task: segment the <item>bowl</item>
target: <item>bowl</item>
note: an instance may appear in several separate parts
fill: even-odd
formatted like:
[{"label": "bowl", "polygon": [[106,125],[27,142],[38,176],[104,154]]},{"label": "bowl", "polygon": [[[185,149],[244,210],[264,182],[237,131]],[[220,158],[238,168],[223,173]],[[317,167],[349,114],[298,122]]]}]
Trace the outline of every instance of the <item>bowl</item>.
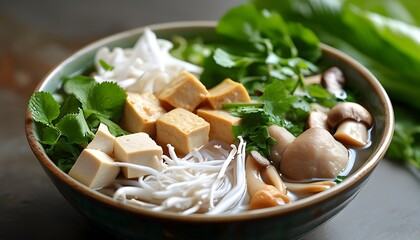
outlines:
[{"label": "bowl", "polygon": [[[322,61],[340,67],[347,77],[350,89],[357,93],[363,103],[373,115],[374,125],[372,132],[371,146],[357,159],[351,173],[343,182],[328,190],[283,206],[237,213],[212,216],[198,214],[186,216],[170,212],[158,212],[136,206],[121,203],[109,197],[91,189],[78,182],[59,169],[46,154],[42,145],[38,142],[33,120],[28,108],[25,124],[27,139],[34,153],[45,171],[66,200],[87,217],[105,231],[109,232],[122,239],[233,239],[292,239],[301,237],[322,225],[338,213],[354,199],[368,180],[375,168],[383,157],[391,141],[394,127],[393,110],[388,96],[376,78],[364,67],[348,56],[326,45],[322,45],[323,57]],[[103,46],[114,47],[132,47],[145,28],[138,28],[110,36],[92,43],[73,54],[52,70],[38,86],[34,91],[55,91],[62,77],[72,74],[92,63],[96,51]],[[161,38],[167,38],[176,34],[188,37],[201,36],[205,38],[210,38],[214,37],[215,22],[186,22],[169,23],[147,26]]]}]

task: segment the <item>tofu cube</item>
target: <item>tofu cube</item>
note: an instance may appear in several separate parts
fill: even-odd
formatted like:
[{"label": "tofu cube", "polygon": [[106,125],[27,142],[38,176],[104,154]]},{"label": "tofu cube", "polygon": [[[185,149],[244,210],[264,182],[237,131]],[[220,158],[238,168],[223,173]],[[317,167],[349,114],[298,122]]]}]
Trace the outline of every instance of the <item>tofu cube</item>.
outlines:
[{"label": "tofu cube", "polygon": [[162,146],[170,144],[174,147],[178,154],[186,154],[197,148],[198,148],[208,143],[210,124],[208,123],[202,118],[189,111],[182,108],[176,108],[161,116],[156,122],[157,134],[157,142]]},{"label": "tofu cube", "polygon": [[207,96],[207,101],[211,108],[216,109],[221,109],[223,104],[237,102],[249,102],[251,101],[250,97],[248,93],[243,85],[230,79],[226,79],[209,90],[209,94]]},{"label": "tofu cube", "polygon": [[[114,145],[114,155],[116,160],[129,163],[136,164],[153,168],[159,171],[161,170],[161,161],[163,152],[161,147],[146,133],[142,132],[138,133],[116,137]],[[123,173],[126,178],[132,178],[144,176],[148,174],[141,170],[125,167],[121,169]]]},{"label": "tofu cube", "polygon": [[72,177],[81,183],[93,189],[98,189],[110,185],[115,179],[120,171],[120,167],[113,165],[114,161],[110,156],[103,152],[99,150],[93,149],[84,149],[69,172],[68,175]]},{"label": "tofu cube", "polygon": [[205,99],[208,92],[204,85],[192,74],[183,70],[182,72],[163,88],[157,95],[158,99],[165,103],[165,104],[169,104],[173,108],[183,108],[187,110],[192,111]]},{"label": "tofu cube", "polygon": [[105,124],[101,123],[100,123],[94,138],[88,145],[86,148],[88,149],[92,149],[99,150],[105,153],[110,156],[113,156],[113,147],[115,139],[115,137],[110,133],[108,128]]},{"label": "tofu cube", "polygon": [[240,123],[241,118],[232,115],[228,112],[224,110],[200,109],[197,110],[197,115],[201,117],[210,124],[210,130],[209,137],[212,141],[213,139],[222,141],[228,143],[235,143],[235,137],[232,131],[232,127]]},{"label": "tofu cube", "polygon": [[147,93],[141,94],[129,92],[128,93],[124,109],[120,122],[121,127],[127,131],[134,133],[140,132],[144,132],[154,137],[156,133],[156,127],[155,123],[157,118],[166,113],[165,109],[161,106],[159,101],[156,96],[151,93]]}]

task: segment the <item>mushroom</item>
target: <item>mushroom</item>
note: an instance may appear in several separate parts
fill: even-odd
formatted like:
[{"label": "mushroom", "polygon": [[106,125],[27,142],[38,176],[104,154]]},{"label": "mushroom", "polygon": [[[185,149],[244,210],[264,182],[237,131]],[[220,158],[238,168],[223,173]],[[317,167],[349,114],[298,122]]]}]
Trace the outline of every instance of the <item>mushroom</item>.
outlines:
[{"label": "mushroom", "polygon": [[342,172],[346,167],[348,163],[348,150],[339,142],[325,129],[314,127],[307,130],[297,137],[283,152],[280,165],[280,171],[283,176],[291,180],[312,180],[316,178],[334,178]]},{"label": "mushroom", "polygon": [[343,87],[345,83],[345,79],[343,73],[339,68],[335,67],[331,67],[324,72],[321,77],[321,85],[329,92],[334,95],[338,98],[344,99],[346,96],[346,92],[345,92]]},{"label": "mushroom", "polygon": [[270,161],[260,154],[258,151],[252,150],[250,153],[257,163],[262,166],[266,167],[270,165],[271,164]]},{"label": "mushroom", "polygon": [[[279,175],[274,167],[261,166],[251,153],[247,158],[246,163],[246,175],[247,189],[248,193],[251,198],[249,205],[249,209],[258,209],[281,205],[286,204],[291,202],[291,200],[286,194],[286,189]],[[271,184],[266,184],[262,179],[263,175]]]},{"label": "mushroom", "polygon": [[372,125],[373,120],[371,115],[364,107],[357,103],[351,102],[343,102],[345,103],[340,103],[333,107],[328,114],[327,122],[330,128],[335,131],[333,135],[337,140],[341,142],[345,145],[351,147],[362,147],[366,145],[368,141],[368,130]]},{"label": "mushroom", "polygon": [[327,190],[336,185],[337,184],[333,181],[315,181],[317,182],[306,183],[286,182],[284,183],[287,187],[287,189],[295,193],[316,193],[321,192]]},{"label": "mushroom", "polygon": [[311,103],[310,106],[311,111],[309,114],[306,124],[306,128],[319,127],[329,130],[329,128],[327,122],[327,115],[330,110],[330,108],[321,105],[317,103]]},{"label": "mushroom", "polygon": [[308,76],[304,78],[304,80],[305,84],[309,85],[314,84],[320,84],[321,82],[321,75],[319,74],[316,75]]},{"label": "mushroom", "polygon": [[281,158],[283,152],[286,148],[295,138],[295,136],[286,129],[283,127],[276,125],[272,125],[268,127],[269,135],[276,140],[276,144],[275,145],[271,147],[270,154],[270,160],[273,162],[274,166],[279,166]]},{"label": "mushroom", "polygon": [[310,107],[311,111],[317,111],[322,112],[327,114],[330,110],[330,108],[324,106],[318,103],[310,103]]},{"label": "mushroom", "polygon": [[308,129],[309,128],[317,127],[322,128],[328,130],[329,128],[327,122],[327,114],[323,112],[317,111],[311,111],[309,114],[308,119],[306,124]]}]

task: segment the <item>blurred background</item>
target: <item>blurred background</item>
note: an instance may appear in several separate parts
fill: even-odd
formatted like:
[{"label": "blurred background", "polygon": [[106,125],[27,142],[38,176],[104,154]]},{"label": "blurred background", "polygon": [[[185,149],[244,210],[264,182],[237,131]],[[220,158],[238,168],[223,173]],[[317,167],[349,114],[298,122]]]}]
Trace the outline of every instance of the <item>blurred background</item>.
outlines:
[{"label": "blurred background", "polygon": [[[24,118],[28,100],[35,87],[50,70],[73,52],[96,39],[118,32],[150,24],[174,21],[205,20],[217,20],[231,7],[246,2],[245,0],[127,0],[121,1],[109,0],[71,1],[49,0],[0,0],[0,239],[90,239],[95,238],[114,239],[114,237],[98,229],[68,204],[53,185],[38,163],[27,143],[24,130]],[[304,239],[414,239],[420,236],[418,225],[420,221],[420,213],[418,180],[406,169],[386,160],[381,162],[368,184],[351,204],[335,218]],[[399,190],[386,188],[401,184]],[[408,189],[418,189],[414,193]]]}]

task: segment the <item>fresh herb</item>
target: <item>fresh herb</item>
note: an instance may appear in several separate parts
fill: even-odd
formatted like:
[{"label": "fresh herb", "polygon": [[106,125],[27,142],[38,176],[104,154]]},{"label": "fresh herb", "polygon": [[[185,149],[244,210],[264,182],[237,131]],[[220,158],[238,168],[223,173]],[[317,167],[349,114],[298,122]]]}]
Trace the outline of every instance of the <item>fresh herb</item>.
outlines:
[{"label": "fresh herb", "polygon": [[[416,11],[420,5],[415,1],[379,1],[373,5],[368,1],[354,0],[331,1],[327,0],[289,0],[285,1],[253,0],[252,3],[259,8],[276,11],[289,21],[297,21],[311,28],[323,42],[339,49],[356,59],[373,72],[389,94],[395,109],[406,108],[412,114],[402,114],[401,111],[396,111],[396,123],[394,136],[387,153],[387,157],[394,159],[400,159],[410,163],[420,169],[420,149],[418,129],[420,125],[420,120],[415,113],[420,110],[420,101],[416,100],[420,91],[420,54],[420,41],[419,43],[420,28],[402,21],[406,21],[412,24],[420,24],[420,18]],[[372,7],[370,11],[366,8]]]},{"label": "fresh herb", "polygon": [[177,58],[182,59],[188,62],[198,65],[202,66],[204,64],[204,60],[210,55],[213,50],[213,48],[211,45],[205,44],[202,38],[189,39],[189,40],[181,36],[174,36],[171,40],[174,46],[170,51],[171,55]]},{"label": "fresh herb", "polygon": [[99,63],[104,70],[109,71],[115,70],[114,69],[115,67],[110,65],[105,61],[102,59],[101,60],[100,58]]},{"label": "fresh herb", "polygon": [[47,154],[56,162],[59,168],[66,172],[71,168],[84,146],[93,139],[96,130],[100,122],[102,122],[107,125],[111,133],[117,136],[127,133],[116,124],[122,112],[126,97],[126,92],[116,84],[108,82],[97,83],[91,78],[83,76],[77,76],[65,80],[63,88],[64,92],[64,99],[62,105],[57,102],[51,93],[47,92],[36,92],[30,97],[29,107],[38,130],[39,140],[46,149]]},{"label": "fresh herb", "polygon": [[274,124],[284,127],[296,136],[302,133],[305,127],[304,125],[310,111],[309,103],[312,99],[293,95],[297,82],[291,79],[282,81],[275,81],[265,86],[263,95],[259,97],[257,103],[235,103],[223,105],[223,108],[230,111],[235,116],[241,117],[241,124],[233,127],[233,132],[235,136],[241,135],[247,142],[247,151],[256,150],[269,159],[270,149],[276,142],[268,133],[268,127]]},{"label": "fresh herb", "polygon": [[230,10],[219,20],[216,32],[222,40],[222,42],[209,58],[204,61],[204,71],[200,79],[208,88],[214,86],[227,77],[243,84],[251,95],[261,92],[266,84],[272,81],[272,79],[283,80],[291,78],[302,78],[304,74],[309,74],[317,71],[316,66],[310,62],[315,61],[321,56],[318,38],[309,30],[298,24],[292,23],[286,23],[279,14],[257,10],[253,5],[241,5]]},{"label": "fresh herb", "polygon": [[338,184],[345,180],[347,176],[339,175],[334,179],[334,182]]}]

